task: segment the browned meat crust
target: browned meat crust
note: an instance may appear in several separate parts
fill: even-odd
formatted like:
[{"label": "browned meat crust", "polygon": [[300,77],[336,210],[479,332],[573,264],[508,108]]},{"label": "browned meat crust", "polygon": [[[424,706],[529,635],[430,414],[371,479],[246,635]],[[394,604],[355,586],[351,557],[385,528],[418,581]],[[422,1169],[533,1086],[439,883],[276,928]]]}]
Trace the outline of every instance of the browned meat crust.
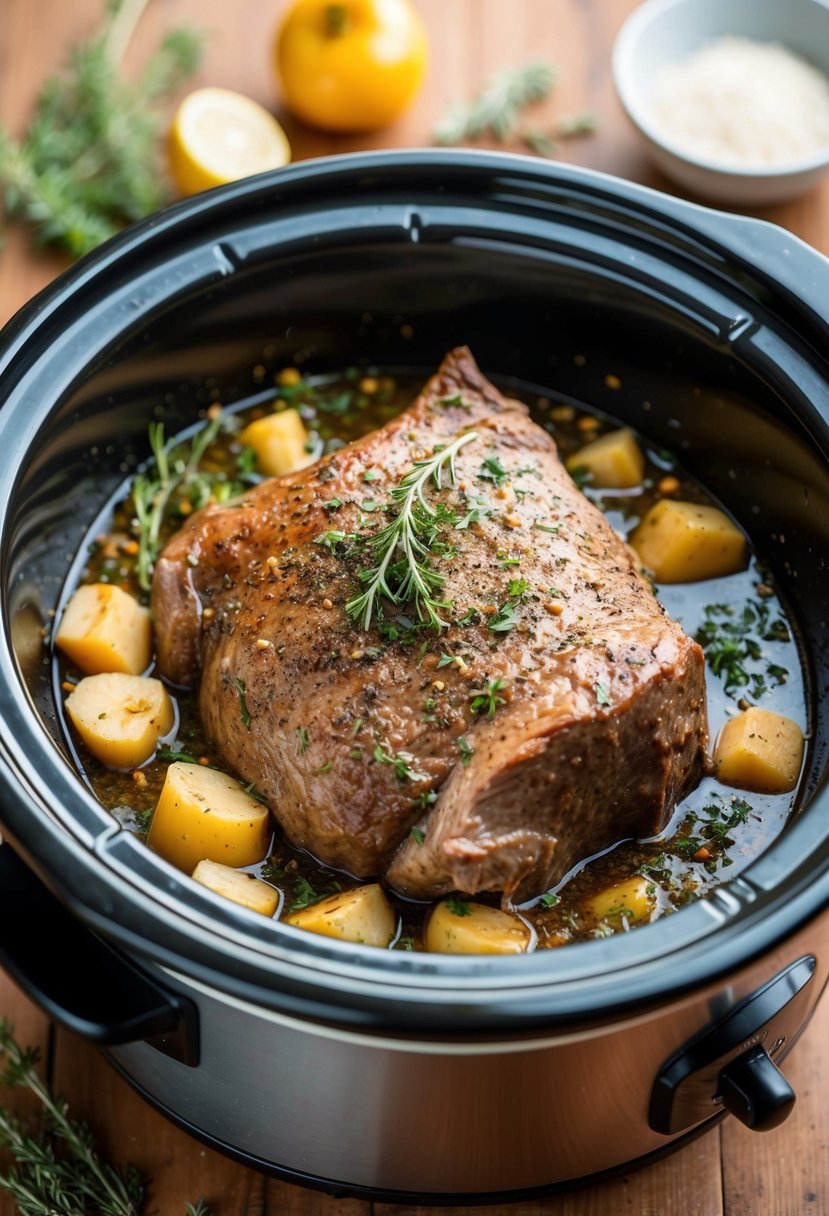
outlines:
[{"label": "browned meat crust", "polygon": [[[152,598],[161,673],[176,684],[193,684],[200,677],[200,706],[206,729],[226,763],[263,793],[287,837],[328,864],[362,877],[381,876],[410,897],[496,889],[511,899],[531,897],[558,881],[575,862],[625,837],[655,834],[665,825],[676,802],[702,775],[707,739],[703,657],[699,647],[664,612],[606,519],[574,486],[549,435],[529,418],[525,405],[505,398],[483,377],[466,348],[452,352],[412,406],[390,424],[300,472],[261,484],[235,505],[208,508],[189,519],[157,563]],[[438,496],[464,518],[480,498],[477,516],[442,537],[457,549],[434,563],[447,580],[440,597],[452,602],[452,625],[440,634],[424,629],[392,642],[352,621],[344,606],[358,592],[357,570],[370,562],[353,544],[327,548],[318,538],[331,530],[366,535],[388,521],[384,513],[363,514],[367,468],[380,475],[370,484],[371,498],[383,503],[413,462],[473,427],[478,436],[458,453],[458,486]],[[491,612],[508,601],[507,583],[518,575],[528,583],[509,632],[491,630]],[[486,460],[497,460],[508,475],[501,486],[481,477]],[[491,718],[475,696],[497,682]],[[504,566],[505,555],[521,557],[520,566]]]}]

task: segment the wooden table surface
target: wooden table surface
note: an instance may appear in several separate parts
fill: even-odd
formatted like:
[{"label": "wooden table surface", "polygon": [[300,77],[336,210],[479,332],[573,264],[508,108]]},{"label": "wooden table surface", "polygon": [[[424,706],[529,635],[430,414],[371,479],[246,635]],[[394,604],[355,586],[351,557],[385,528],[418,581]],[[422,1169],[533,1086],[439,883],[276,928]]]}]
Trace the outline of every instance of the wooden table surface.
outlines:
[{"label": "wooden table surface", "polygon": [[[429,28],[432,57],[428,80],[416,104],[399,124],[370,139],[335,139],[304,129],[283,112],[269,57],[272,31],[288,0],[151,0],[126,60],[126,71],[139,63],[160,32],[182,21],[198,25],[210,33],[206,59],[197,81],[243,90],[274,110],[284,122],[297,158],[365,148],[428,145],[433,122],[449,100],[469,97],[492,69],[542,55],[561,66],[561,80],[553,98],[537,115],[538,122],[590,108],[601,117],[598,134],[561,144],[564,159],[666,189],[671,186],[651,169],[614,96],[608,65],[613,38],[635,0],[415,0]],[[799,1096],[794,1113],[783,1127],[768,1135],[752,1134],[731,1119],[666,1160],[618,1180],[563,1197],[471,1212],[505,1211],[524,1216],[613,1216],[617,1213],[782,1216],[829,1213],[829,1004],[826,1000],[786,1068]],[[147,1213],[177,1216],[200,1194],[207,1196],[217,1216],[362,1216],[435,1211],[333,1199],[260,1176],[205,1149],[150,1110],[89,1046],[54,1027],[0,974],[0,1014],[12,1019],[23,1042],[40,1044],[51,1084],[67,1095],[74,1113],[87,1119],[109,1153],[117,1160],[136,1162],[150,1181]],[[62,61],[70,43],[92,32],[104,0],[0,0],[0,123],[15,134],[21,131],[41,81]],[[0,255],[0,324],[62,268],[59,259],[32,254],[21,232],[10,232]],[[829,254],[829,181],[799,200],[761,212]],[[14,1204],[0,1197],[0,1216],[13,1216]],[[18,1095],[0,1095],[2,1101],[28,1109]]]}]

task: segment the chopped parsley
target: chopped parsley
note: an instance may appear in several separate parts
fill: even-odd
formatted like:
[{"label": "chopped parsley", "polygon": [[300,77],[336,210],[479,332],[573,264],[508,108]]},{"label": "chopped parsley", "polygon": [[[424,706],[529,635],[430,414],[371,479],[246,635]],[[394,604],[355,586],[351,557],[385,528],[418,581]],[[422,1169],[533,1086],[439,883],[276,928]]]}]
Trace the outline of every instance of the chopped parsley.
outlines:
[{"label": "chopped parsley", "polygon": [[750,602],[739,611],[729,604],[713,604],[705,607],[702,624],[696,634],[696,640],[703,647],[710,670],[722,680],[726,694],[732,696],[743,688],[756,700],[772,686],[781,685],[788,677],[787,669],[766,659],[762,642],[789,642],[791,637],[785,622],[779,617],[773,617],[771,606],[765,601]]},{"label": "chopped parsley", "polygon": [[515,611],[516,607],[514,603],[508,601],[493,615],[488,619],[488,629],[494,633],[504,633],[509,632],[516,626],[517,622]]},{"label": "chopped parsley", "polygon": [[423,845],[425,838],[423,831],[414,825],[410,830],[410,835],[415,842],[419,845]]},{"label": "chopped parsley", "polygon": [[470,708],[473,713],[485,715],[492,719],[499,705],[504,704],[505,698],[499,695],[506,687],[505,679],[500,678],[489,681],[485,689],[472,692],[470,696]]},{"label": "chopped parsley", "polygon": [[502,466],[497,456],[485,458],[480,467],[477,475],[479,479],[486,480],[493,482],[496,486],[501,487],[509,477],[508,471]]},{"label": "chopped parsley", "polygon": [[395,775],[400,783],[407,780],[416,781],[429,780],[429,774],[419,772],[411,767],[414,758],[411,753],[404,751],[394,753],[389,750],[384,749],[381,745],[377,745],[374,750],[374,759],[379,763],[393,767]]},{"label": "chopped parsley", "polygon": [[468,764],[474,754],[474,748],[470,745],[468,741],[464,736],[460,736],[457,740],[457,744],[461,759],[464,766]]},{"label": "chopped parsley", "polygon": [[528,581],[523,578],[515,578],[509,580],[508,587],[508,592],[509,596],[520,599],[529,591],[530,585]]},{"label": "chopped parsley", "polygon": [[310,742],[307,727],[301,726],[296,728],[296,732],[298,740],[298,751],[300,755],[304,754],[307,750]]},{"label": "chopped parsley", "polygon": [[469,901],[456,897],[452,897],[446,900],[446,906],[453,915],[460,917],[465,917],[471,915],[472,910]]}]

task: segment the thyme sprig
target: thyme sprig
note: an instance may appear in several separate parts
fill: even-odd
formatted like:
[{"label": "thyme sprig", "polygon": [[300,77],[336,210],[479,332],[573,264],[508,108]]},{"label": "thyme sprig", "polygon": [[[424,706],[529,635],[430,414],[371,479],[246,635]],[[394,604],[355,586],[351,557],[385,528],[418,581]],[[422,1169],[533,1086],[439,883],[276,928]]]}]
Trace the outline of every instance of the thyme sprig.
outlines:
[{"label": "thyme sprig", "polygon": [[152,422],[149,427],[149,440],[155,467],[154,476],[147,472],[137,475],[132,486],[131,497],[136,519],[136,530],[139,549],[136,561],[136,570],[140,587],[145,591],[150,590],[152,570],[162,544],[161,532],[172,497],[178,492],[189,487],[197,491],[198,505],[202,505],[214,487],[204,474],[199,472],[199,466],[207,450],[217,437],[222,425],[221,418],[216,416],[193,439],[187,455],[184,447],[173,447],[166,442],[163,422]]},{"label": "thyme sprig", "polygon": [[25,137],[16,141],[0,126],[0,180],[5,190],[4,205],[7,218],[28,222],[37,244],[58,246],[75,258],[89,251],[127,224],[159,208],[169,197],[169,189],[160,169],[162,116],[159,103],[176,92],[198,65],[201,54],[201,37],[188,29],[174,30],[164,39],[135,83],[127,84],[119,76],[120,61],[148,0],[108,0],[106,19],[96,37],[74,48],[65,69],[45,83]]},{"label": "thyme sprig", "polygon": [[[15,1163],[6,1172],[0,1174],[0,1191],[11,1195],[21,1216],[140,1216],[144,1205],[144,1186],[136,1166],[116,1167],[102,1160],[87,1124],[69,1117],[67,1100],[52,1095],[37,1072],[38,1054],[37,1049],[20,1047],[14,1037],[13,1027],[4,1019],[0,1019],[0,1081],[10,1088],[26,1088],[34,1094],[40,1104],[44,1123],[44,1135],[30,1135],[21,1121],[0,1107],[0,1147],[9,1151]],[[212,1216],[201,1197],[195,1205],[188,1205],[186,1216]]]},{"label": "thyme sprig", "polygon": [[516,123],[522,112],[529,104],[543,100],[549,95],[557,76],[556,67],[544,60],[535,60],[520,66],[503,68],[490,77],[470,103],[456,103],[436,124],[433,133],[434,142],[441,145],[455,145],[488,133],[499,142],[503,142],[514,133]]},{"label": "thyme sprig", "polygon": [[446,578],[430,566],[430,559],[441,512],[426,501],[425,493],[430,481],[439,492],[443,487],[443,472],[447,470],[449,486],[456,485],[454,458],[463,447],[477,438],[477,431],[467,431],[446,446],[438,449],[427,459],[415,461],[412,468],[391,491],[392,502],[399,504],[396,516],[387,526],[365,541],[373,551],[377,565],[360,571],[360,580],[366,585],[364,591],[346,604],[346,612],[368,630],[373,617],[381,618],[383,598],[397,605],[414,601],[419,619],[438,631],[449,626],[439,615],[439,610],[446,606],[435,597]]}]

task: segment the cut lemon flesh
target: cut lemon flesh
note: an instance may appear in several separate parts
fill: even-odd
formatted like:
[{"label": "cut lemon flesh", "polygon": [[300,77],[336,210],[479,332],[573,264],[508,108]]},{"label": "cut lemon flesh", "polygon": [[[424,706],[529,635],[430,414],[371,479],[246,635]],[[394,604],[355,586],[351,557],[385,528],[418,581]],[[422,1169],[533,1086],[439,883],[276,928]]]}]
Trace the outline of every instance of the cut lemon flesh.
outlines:
[{"label": "cut lemon flesh", "polygon": [[169,137],[169,164],[174,179],[182,194],[191,194],[284,165],[290,160],[290,147],[282,127],[269,112],[252,99],[230,90],[211,87],[195,90],[184,99],[175,114]]}]

